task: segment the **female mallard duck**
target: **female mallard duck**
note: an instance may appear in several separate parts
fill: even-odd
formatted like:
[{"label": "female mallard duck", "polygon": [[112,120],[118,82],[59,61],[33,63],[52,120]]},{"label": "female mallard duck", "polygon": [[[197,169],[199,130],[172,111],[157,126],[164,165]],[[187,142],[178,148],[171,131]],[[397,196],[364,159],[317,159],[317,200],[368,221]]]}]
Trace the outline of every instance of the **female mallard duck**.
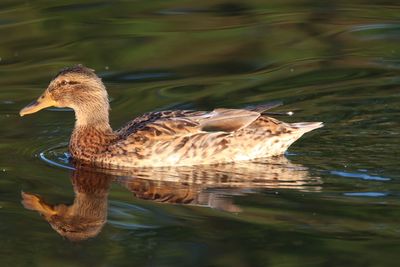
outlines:
[{"label": "female mallard duck", "polygon": [[216,109],[210,112],[185,110],[173,111],[150,112],[134,119],[124,127],[116,131],[112,130],[109,123],[109,104],[107,92],[101,80],[91,69],[79,65],[61,70],[38,99],[19,111],[21,116],[33,113],[50,106],[71,108],[75,111],[76,123],[70,140],[69,149],[73,158],[85,162],[89,162],[101,167],[180,166],[186,165],[209,164],[246,160],[283,154],[290,145],[305,133],[323,126],[322,122],[285,123],[263,115],[262,108],[246,109]]}]

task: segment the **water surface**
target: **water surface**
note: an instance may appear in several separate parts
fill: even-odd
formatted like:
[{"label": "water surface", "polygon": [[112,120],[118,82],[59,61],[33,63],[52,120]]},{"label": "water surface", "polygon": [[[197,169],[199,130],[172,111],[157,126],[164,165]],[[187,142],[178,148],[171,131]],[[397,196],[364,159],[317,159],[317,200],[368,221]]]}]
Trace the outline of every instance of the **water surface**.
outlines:
[{"label": "water surface", "polygon": [[[400,169],[399,165],[400,65],[400,7],[396,1],[336,1],[331,3],[318,1],[202,1],[198,2],[176,1],[88,1],[84,4],[70,1],[43,2],[5,1],[0,2],[0,120],[0,266],[323,266],[396,266],[399,260],[400,238]],[[147,111],[170,109],[212,109],[216,107],[239,107],[279,100],[285,104],[276,111],[295,111],[295,116],[278,118],[287,121],[324,121],[326,126],[306,135],[290,148],[285,158],[250,163],[241,167],[217,167],[209,169],[157,170],[138,173],[106,173],[74,167],[65,157],[66,147],[74,122],[73,112],[51,109],[20,119],[18,111],[41,93],[58,69],[81,62],[97,71],[107,86],[111,99],[111,120],[114,128]],[[63,230],[80,224],[79,230],[91,234],[70,238],[47,220],[43,210],[41,216],[23,201],[33,203],[37,198],[52,208],[90,207],[98,213],[80,213],[78,208],[74,209],[79,219],[68,217],[69,223],[59,220]]]}]

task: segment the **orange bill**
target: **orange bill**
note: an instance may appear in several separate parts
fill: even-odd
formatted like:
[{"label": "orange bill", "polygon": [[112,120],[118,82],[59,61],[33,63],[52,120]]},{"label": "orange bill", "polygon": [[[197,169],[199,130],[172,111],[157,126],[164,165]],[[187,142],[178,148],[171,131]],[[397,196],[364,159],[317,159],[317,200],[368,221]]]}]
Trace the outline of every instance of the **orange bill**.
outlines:
[{"label": "orange bill", "polygon": [[34,113],[48,107],[56,105],[55,104],[55,102],[46,92],[41,96],[35,101],[34,101],[25,107],[20,111],[20,116],[22,116]]}]

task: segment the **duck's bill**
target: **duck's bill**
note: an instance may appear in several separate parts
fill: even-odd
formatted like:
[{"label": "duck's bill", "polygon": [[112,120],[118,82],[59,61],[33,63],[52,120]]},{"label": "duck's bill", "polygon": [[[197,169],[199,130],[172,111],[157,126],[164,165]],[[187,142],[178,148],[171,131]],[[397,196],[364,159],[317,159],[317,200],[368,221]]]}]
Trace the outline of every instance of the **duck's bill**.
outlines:
[{"label": "duck's bill", "polygon": [[35,101],[34,101],[25,107],[20,111],[20,116],[22,116],[34,113],[48,107],[53,106],[54,106],[55,103],[49,96],[43,95],[40,97]]}]

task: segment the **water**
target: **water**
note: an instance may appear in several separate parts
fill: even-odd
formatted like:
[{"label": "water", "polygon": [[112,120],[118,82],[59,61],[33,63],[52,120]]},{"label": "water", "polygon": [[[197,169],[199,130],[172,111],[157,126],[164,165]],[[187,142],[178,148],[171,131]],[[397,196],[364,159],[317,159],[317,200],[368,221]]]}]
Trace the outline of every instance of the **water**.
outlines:
[{"label": "water", "polygon": [[[0,266],[316,266],[397,266],[400,237],[399,215],[400,177],[399,157],[400,71],[400,7],[396,1],[369,1],[368,5],[357,1],[322,2],[318,1],[237,1],[233,2],[205,1],[190,3],[186,1],[89,1],[84,4],[61,1],[51,2],[2,1],[0,5],[0,196]],[[324,121],[326,126],[305,136],[290,148],[285,158],[255,162],[240,166],[167,170],[161,169],[127,173],[101,173],[71,165],[64,154],[74,121],[72,111],[52,109],[21,119],[17,112],[42,92],[58,69],[80,62],[96,70],[106,84],[112,101],[111,121],[114,129],[143,112],[170,108],[211,109],[217,107],[238,107],[278,100],[284,103],[277,111],[295,111],[295,116],[278,118],[289,121]],[[29,203],[39,203],[41,208],[76,209],[58,222],[63,228],[78,226],[86,235],[64,236],[42,216],[23,206],[21,190],[27,207]],[[79,206],[96,212],[79,213]]]}]

